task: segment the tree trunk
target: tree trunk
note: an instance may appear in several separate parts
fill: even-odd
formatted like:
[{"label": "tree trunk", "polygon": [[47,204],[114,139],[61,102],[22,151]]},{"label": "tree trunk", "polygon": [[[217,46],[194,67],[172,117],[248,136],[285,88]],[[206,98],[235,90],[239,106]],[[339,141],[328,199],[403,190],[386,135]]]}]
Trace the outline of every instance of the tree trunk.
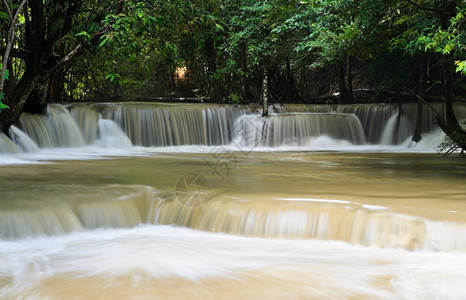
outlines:
[{"label": "tree trunk", "polygon": [[349,103],[348,96],[347,87],[346,89],[345,75],[343,62],[339,62],[334,66],[336,67],[336,71],[340,96],[340,103],[344,103],[345,104]]},{"label": "tree trunk", "polygon": [[246,43],[243,39],[239,44],[239,51],[240,55],[239,56],[241,72],[240,77],[241,92],[242,96],[243,102],[247,102],[250,97],[249,97],[247,84],[246,75],[248,71],[247,66],[247,48]]},{"label": "tree trunk", "polygon": [[348,103],[350,104],[354,104],[353,86],[352,81],[352,68],[351,57],[352,56],[348,55],[346,57],[346,84],[348,99]]},{"label": "tree trunk", "polygon": [[[30,12],[30,19],[27,13],[25,19],[25,37],[26,45],[25,52],[31,54],[24,58],[26,67],[24,72],[18,84],[3,102],[11,108],[4,110],[0,113],[0,130],[7,134],[10,126],[16,122],[20,115],[27,100],[35,88],[38,87],[38,99],[44,99],[46,83],[45,79],[51,74],[56,74],[64,68],[75,57],[83,53],[85,49],[92,45],[96,45],[104,34],[109,29],[109,25],[103,27],[91,37],[90,43],[83,41],[77,45],[74,49],[59,61],[55,63],[53,67],[44,71],[43,68],[48,67],[43,63],[47,57],[53,56],[54,46],[59,40],[71,30],[73,17],[81,5],[81,1],[77,0],[60,1],[55,4],[52,16],[46,20],[45,10],[50,10],[50,3],[39,0],[29,0],[25,11]],[[121,0],[116,5],[115,15],[119,13],[123,10],[123,1]],[[95,17],[97,19],[102,19],[104,15]],[[39,100],[39,107],[45,101]]]},{"label": "tree trunk", "polygon": [[292,101],[296,101],[301,99],[301,97],[299,94],[298,90],[297,90],[293,74],[291,68],[291,66],[289,56],[286,56],[286,61],[287,77],[288,85],[289,95]]},{"label": "tree trunk", "polygon": [[208,37],[204,42],[204,47],[207,58],[207,76],[209,83],[210,96],[211,100],[218,100],[221,98],[220,85],[218,79],[215,78],[215,74],[217,70],[216,59],[216,53],[214,41],[212,37]]},{"label": "tree trunk", "polygon": [[426,56],[424,52],[421,53],[420,62],[420,74],[419,78],[418,99],[417,110],[416,114],[415,125],[415,129],[411,140],[417,143],[422,139],[421,131],[422,119],[423,102],[422,100],[424,96],[425,88],[425,76],[427,72],[426,63]]},{"label": "tree trunk", "polygon": [[16,87],[9,97],[5,99],[4,103],[10,107],[10,108],[2,111],[0,115],[0,130],[6,134],[8,134],[8,128],[16,122],[20,115],[22,110],[25,103],[32,91],[35,87],[38,79],[39,66],[34,66],[32,67],[27,67],[24,74]]},{"label": "tree trunk", "polygon": [[2,66],[0,74],[0,95],[2,95],[4,89],[4,85],[6,72],[6,68],[10,60],[10,52],[13,46],[15,39],[15,28],[17,19],[21,10],[25,4],[27,0],[23,0],[13,15],[5,1],[6,8],[8,11],[10,20],[10,24],[7,35],[6,40],[5,38],[6,44],[6,48],[5,52],[3,56]]},{"label": "tree trunk", "polygon": [[466,150],[466,133],[459,124],[454,112],[452,95],[453,65],[451,58],[448,56],[445,57],[443,62],[444,82],[445,104],[445,119],[438,116],[436,117],[438,125],[451,140],[462,150]]},{"label": "tree trunk", "polygon": [[59,102],[61,100],[63,88],[64,81],[63,72],[60,71],[55,74],[50,78],[49,79],[47,85],[47,90],[45,99],[50,102],[53,103]]},{"label": "tree trunk", "polygon": [[264,66],[263,70],[262,89],[261,94],[263,110],[262,113],[262,117],[264,117],[268,116],[268,73],[267,68],[268,67]]},{"label": "tree trunk", "polygon": [[30,94],[25,103],[22,112],[37,113],[44,113],[46,108],[47,103],[46,99],[48,86],[48,75],[39,75],[34,89]]}]

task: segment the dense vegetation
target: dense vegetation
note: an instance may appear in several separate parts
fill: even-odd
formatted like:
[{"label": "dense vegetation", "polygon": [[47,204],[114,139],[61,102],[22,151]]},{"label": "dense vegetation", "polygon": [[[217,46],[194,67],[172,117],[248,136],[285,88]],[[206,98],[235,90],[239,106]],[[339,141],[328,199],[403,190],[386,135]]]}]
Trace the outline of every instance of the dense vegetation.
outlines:
[{"label": "dense vegetation", "polygon": [[[466,0],[404,0],[400,1],[344,0],[272,0],[264,1],[242,0],[146,0],[142,1],[32,0],[2,0],[0,15],[0,55],[2,59],[0,130],[5,131],[16,119],[21,111],[40,111],[47,102],[87,100],[98,101],[148,99],[152,97],[201,97],[211,101],[236,103],[259,102],[264,95],[274,102],[302,102],[311,103],[327,101],[346,103],[373,101],[443,99],[447,104],[447,118],[438,122],[447,133],[459,129],[455,116],[449,110],[452,101],[465,94],[466,54]],[[321,97],[338,92],[337,96]]]}]

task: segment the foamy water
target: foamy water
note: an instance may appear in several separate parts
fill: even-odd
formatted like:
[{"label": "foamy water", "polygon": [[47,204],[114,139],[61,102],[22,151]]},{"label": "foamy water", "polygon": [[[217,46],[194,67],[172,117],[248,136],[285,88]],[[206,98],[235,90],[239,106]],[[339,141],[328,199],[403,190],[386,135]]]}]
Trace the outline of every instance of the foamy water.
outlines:
[{"label": "foamy water", "polygon": [[[3,282],[0,295],[3,299],[20,298],[32,299],[43,298],[53,299],[62,296],[72,299],[78,296],[69,292],[82,286],[82,279],[89,278],[83,293],[94,298],[119,298],[117,292],[122,290],[136,299],[175,298],[182,289],[184,297],[193,299],[238,298],[248,296],[277,299],[303,297],[317,297],[323,299],[345,298],[412,299],[461,299],[466,297],[466,272],[466,256],[462,253],[413,252],[402,250],[354,246],[340,242],[310,240],[300,241],[249,238],[193,231],[188,229],[163,226],[142,226],[134,229],[100,230],[72,234],[60,237],[9,242],[0,242],[1,253],[0,282]],[[233,287],[246,289],[230,293]],[[187,291],[177,284],[190,286]],[[141,291],[152,292],[144,295]],[[118,282],[123,285],[115,288]]]}]

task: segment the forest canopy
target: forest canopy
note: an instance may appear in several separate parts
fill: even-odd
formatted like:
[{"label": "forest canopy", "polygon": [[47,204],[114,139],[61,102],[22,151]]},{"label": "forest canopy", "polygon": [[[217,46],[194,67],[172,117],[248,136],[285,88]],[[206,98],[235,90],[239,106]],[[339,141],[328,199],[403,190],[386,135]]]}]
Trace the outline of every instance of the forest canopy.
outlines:
[{"label": "forest canopy", "polygon": [[375,101],[415,100],[419,98],[451,101],[465,95],[466,55],[465,17],[466,2],[457,0],[422,0],[382,1],[360,0],[309,0],[291,1],[213,0],[171,1],[149,0],[141,1],[3,0],[0,9],[0,55],[2,59],[1,102],[1,130],[5,131],[18,116],[20,111],[40,111],[47,102],[72,101],[117,101],[184,97],[203,98],[207,101],[236,103],[259,102],[265,74],[271,102],[295,102],[314,103],[328,101],[344,103]]}]

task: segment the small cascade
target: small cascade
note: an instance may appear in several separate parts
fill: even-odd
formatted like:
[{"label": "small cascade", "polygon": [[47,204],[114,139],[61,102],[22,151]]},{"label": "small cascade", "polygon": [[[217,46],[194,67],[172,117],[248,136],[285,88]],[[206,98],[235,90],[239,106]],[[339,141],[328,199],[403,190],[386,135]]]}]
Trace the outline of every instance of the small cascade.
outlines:
[{"label": "small cascade", "polygon": [[63,203],[57,202],[45,206],[44,203],[36,204],[31,203],[24,209],[0,210],[0,217],[2,220],[2,225],[0,228],[0,238],[5,239],[14,240],[28,237],[46,235],[56,235],[65,234],[74,231],[82,230],[83,226],[79,221],[75,213],[71,210],[69,206]]},{"label": "small cascade", "polygon": [[71,108],[71,115],[77,124],[81,132],[82,136],[84,140],[87,145],[91,144],[95,142],[97,138],[98,128],[98,122],[101,118],[101,114],[97,111],[93,109],[91,105],[73,105]]},{"label": "small cascade", "polygon": [[56,135],[54,130],[48,118],[44,115],[35,114],[23,113],[19,120],[19,126],[37,145],[41,148],[51,148],[55,147],[58,143]]},{"label": "small cascade", "polygon": [[16,153],[20,153],[21,151],[16,144],[7,137],[4,133],[0,132],[0,153],[12,154]]},{"label": "small cascade", "polygon": [[191,145],[221,145],[228,144],[230,140],[229,133],[235,119],[241,115],[251,113],[248,107],[241,107],[217,105],[180,105],[136,104],[125,104],[113,106],[109,106],[105,108],[103,114],[105,118],[114,120],[123,130],[128,136],[134,145],[149,146],[168,146]]},{"label": "small cascade", "polygon": [[356,116],[352,114],[328,113],[288,113],[286,114],[276,114],[266,118],[262,118],[256,115],[246,115],[241,117],[236,120],[233,134],[235,143],[246,147],[257,146],[275,147],[282,146],[311,146],[311,138],[316,138],[322,136],[327,136],[337,140],[348,140],[351,144],[360,145],[366,143],[364,132],[360,122]]},{"label": "small cascade", "polygon": [[[452,222],[437,222],[429,221],[423,218],[400,214],[383,209],[370,209],[352,202],[331,200],[319,200],[302,202],[284,201],[210,201],[204,206],[196,208],[185,207],[175,200],[160,199],[151,209],[149,219],[156,224],[174,224],[199,230],[249,236],[253,237],[299,239],[337,240],[359,245],[386,248],[401,248],[411,250],[466,251],[466,238],[458,238],[466,233],[466,225]],[[438,234],[445,231],[449,234]]]},{"label": "small cascade", "polygon": [[94,145],[106,148],[128,148],[132,147],[132,143],[126,135],[116,123],[112,120],[100,119],[98,122],[98,129],[99,135],[98,133],[99,138],[95,141]]},{"label": "small cascade", "polygon": [[85,145],[85,143],[80,131],[76,123],[73,119],[70,113],[64,106],[60,105],[48,105],[47,115],[55,131],[57,138],[58,144],[55,146],[62,147],[81,147]]},{"label": "small cascade", "polygon": [[[132,186],[110,185],[101,187],[70,187],[65,196],[55,192],[46,193],[47,191],[29,199],[19,199],[13,202],[0,202],[0,217],[1,221],[0,232],[0,239],[20,239],[28,237],[46,235],[58,235],[85,229],[131,227],[146,222],[148,208],[154,197],[155,190],[151,187],[134,185]],[[65,192],[67,187],[62,187]]]},{"label": "small cascade", "polygon": [[[306,105],[288,104],[279,109],[282,112],[306,112],[327,113],[332,112],[350,114],[356,115],[360,121],[365,133],[366,138],[368,143],[375,144],[390,144],[386,139],[383,143],[381,139],[387,125],[393,115],[399,112],[399,106],[396,104],[369,104],[347,105]],[[407,103],[402,105],[402,114],[405,120],[401,131],[395,131],[393,135],[397,137],[395,143],[398,144],[404,141],[414,133],[414,122],[417,112],[417,103]],[[436,127],[435,119],[436,113],[443,114],[443,109],[441,104],[431,104],[432,109],[426,105],[423,106],[422,117],[421,132],[426,133],[433,131]],[[460,116],[465,107],[461,105],[456,105],[456,111]]]},{"label": "small cascade", "polygon": [[21,150],[25,152],[35,152],[39,151],[39,148],[33,140],[26,134],[17,127],[13,125],[12,125],[9,130],[11,136],[16,145],[18,145]]},{"label": "small cascade", "polygon": [[380,144],[385,145],[395,145],[399,144],[403,142],[408,138],[412,137],[414,128],[413,123],[404,116],[400,117],[398,112],[392,116],[388,121],[382,133],[380,140]]},{"label": "small cascade", "polygon": [[71,116],[68,110],[64,106],[56,104],[49,104],[47,108],[47,115],[29,114],[28,113],[22,114],[19,120],[19,127],[41,148],[68,147],[81,147],[85,145],[82,135],[76,123]]}]

